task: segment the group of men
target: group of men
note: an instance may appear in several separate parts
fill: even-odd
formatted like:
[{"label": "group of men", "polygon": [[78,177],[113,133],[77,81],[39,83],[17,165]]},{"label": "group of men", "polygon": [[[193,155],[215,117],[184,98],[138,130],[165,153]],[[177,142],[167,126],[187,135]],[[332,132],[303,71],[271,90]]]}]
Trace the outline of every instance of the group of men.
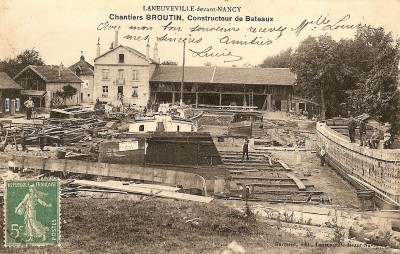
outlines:
[{"label": "group of men", "polygon": [[[383,132],[377,129],[375,129],[373,133],[369,139],[367,141],[366,135],[367,127],[366,129],[366,124],[364,120],[360,120],[358,125],[359,129],[360,142],[360,146],[369,146],[370,148],[377,149],[378,147],[379,142],[383,139],[384,143],[384,148],[386,149],[390,148],[391,142],[391,135],[389,131]],[[357,121],[351,116],[348,123],[348,128],[350,140],[351,143],[355,143],[355,136],[357,125]]]}]

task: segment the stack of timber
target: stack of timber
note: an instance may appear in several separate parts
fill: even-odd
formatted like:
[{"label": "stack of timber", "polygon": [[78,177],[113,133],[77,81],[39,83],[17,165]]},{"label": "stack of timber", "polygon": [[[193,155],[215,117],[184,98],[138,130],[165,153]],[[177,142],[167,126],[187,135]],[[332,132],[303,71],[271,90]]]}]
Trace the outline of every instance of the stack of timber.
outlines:
[{"label": "stack of timber", "polygon": [[213,198],[209,197],[188,194],[180,192],[182,188],[161,185],[140,183],[137,183],[133,181],[129,182],[113,181],[100,182],[84,180],[74,180],[69,184],[73,187],[64,188],[63,193],[63,197],[79,196],[79,192],[88,191],[96,192],[119,193],[124,194],[129,193],[152,196],[157,197],[174,199],[192,201],[206,203],[212,202]]}]

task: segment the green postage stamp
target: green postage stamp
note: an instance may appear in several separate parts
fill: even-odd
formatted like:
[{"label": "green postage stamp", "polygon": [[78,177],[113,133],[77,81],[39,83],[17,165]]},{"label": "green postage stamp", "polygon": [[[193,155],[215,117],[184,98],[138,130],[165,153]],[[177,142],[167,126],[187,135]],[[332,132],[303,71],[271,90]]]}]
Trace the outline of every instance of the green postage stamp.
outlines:
[{"label": "green postage stamp", "polygon": [[32,246],[59,245],[60,241],[60,194],[59,181],[54,179],[42,180],[9,180],[5,182],[5,200],[4,204],[5,214],[5,222],[4,226],[5,236],[5,246]]}]

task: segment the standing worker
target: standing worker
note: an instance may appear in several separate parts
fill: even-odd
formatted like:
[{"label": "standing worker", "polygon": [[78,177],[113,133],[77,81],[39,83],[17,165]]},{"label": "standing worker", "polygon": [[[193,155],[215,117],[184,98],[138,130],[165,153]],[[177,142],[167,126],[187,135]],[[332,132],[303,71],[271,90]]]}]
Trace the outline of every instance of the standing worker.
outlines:
[{"label": "standing worker", "polygon": [[28,150],[26,146],[26,140],[27,136],[23,128],[22,129],[20,135],[22,150],[22,151],[26,151],[27,152]]},{"label": "standing worker", "polygon": [[43,151],[44,149],[46,140],[45,139],[45,134],[44,127],[42,127],[42,128],[39,132],[39,145],[41,150]]},{"label": "standing worker", "polygon": [[249,141],[246,137],[242,146],[242,151],[243,149],[242,156],[242,160],[244,160],[244,156],[246,155],[246,160],[249,160],[248,151],[249,145]]},{"label": "standing worker", "polygon": [[32,112],[34,107],[34,103],[32,99],[32,97],[28,97],[30,98],[28,100],[24,102],[24,104],[26,108],[26,113],[28,121],[30,118],[31,120]]},{"label": "standing worker", "polygon": [[366,135],[366,125],[364,121],[365,120],[361,120],[359,124],[359,128],[360,142],[360,146],[367,146]]},{"label": "standing worker", "polygon": [[391,135],[389,131],[388,130],[383,134],[384,148],[385,149],[390,149],[391,143]]},{"label": "standing worker", "polygon": [[357,124],[355,120],[351,114],[348,124],[348,128],[350,140],[351,143],[354,143],[355,141],[355,130],[357,126]]},{"label": "standing worker", "polygon": [[321,147],[320,156],[321,162],[321,166],[324,166],[326,153],[323,147]]}]

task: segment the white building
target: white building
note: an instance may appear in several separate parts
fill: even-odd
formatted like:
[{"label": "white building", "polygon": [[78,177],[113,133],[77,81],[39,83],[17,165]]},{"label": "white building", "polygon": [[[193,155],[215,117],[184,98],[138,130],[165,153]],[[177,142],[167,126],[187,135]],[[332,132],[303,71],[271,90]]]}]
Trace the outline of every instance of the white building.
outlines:
[{"label": "white building", "polygon": [[[112,104],[116,101],[121,101],[125,106],[142,107],[146,107],[150,97],[150,90],[149,81],[155,69],[158,62],[148,57],[150,45],[147,45],[147,56],[132,48],[122,45],[118,45],[118,35],[116,30],[116,37],[114,43],[114,47],[100,56],[100,43],[97,44],[97,56],[94,61],[94,98],[98,98],[100,101]],[[155,46],[153,55],[157,58],[158,52],[157,46]]]}]

